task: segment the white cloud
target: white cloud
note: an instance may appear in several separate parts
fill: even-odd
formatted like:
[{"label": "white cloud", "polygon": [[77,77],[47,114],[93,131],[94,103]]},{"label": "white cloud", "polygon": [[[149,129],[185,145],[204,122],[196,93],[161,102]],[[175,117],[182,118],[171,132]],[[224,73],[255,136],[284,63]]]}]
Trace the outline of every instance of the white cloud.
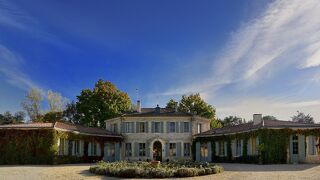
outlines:
[{"label": "white cloud", "polygon": [[31,80],[24,72],[23,74],[22,67],[21,67],[24,63],[24,62],[23,58],[19,55],[17,53],[13,52],[4,46],[0,44],[0,75],[4,76],[6,81],[14,86],[24,90],[27,90],[32,87],[38,87],[38,85]]},{"label": "white cloud", "polygon": [[311,114],[315,119],[316,122],[320,122],[320,120],[316,117],[320,117],[320,113],[319,109],[320,105],[320,100],[306,101],[298,101],[292,102],[288,101],[283,101],[260,97],[262,98],[252,98],[244,99],[236,103],[236,105],[221,106],[217,107],[218,117],[223,118],[230,115],[235,115],[246,118],[248,120],[252,119],[252,115],[255,113],[261,113],[264,115],[272,115],[282,120],[291,120],[291,117],[296,114],[298,110],[307,114]]}]

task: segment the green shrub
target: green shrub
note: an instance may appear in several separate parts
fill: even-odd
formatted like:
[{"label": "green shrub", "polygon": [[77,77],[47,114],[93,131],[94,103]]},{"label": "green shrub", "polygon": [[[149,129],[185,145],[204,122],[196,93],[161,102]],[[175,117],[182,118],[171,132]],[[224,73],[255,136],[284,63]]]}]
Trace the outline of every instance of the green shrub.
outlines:
[{"label": "green shrub", "polygon": [[120,169],[119,172],[119,177],[130,178],[136,178],[140,177],[142,172],[143,172],[143,170],[139,168],[127,167],[129,168]]},{"label": "green shrub", "polygon": [[179,168],[176,173],[176,176],[181,177],[190,177],[197,176],[198,174],[198,170],[195,168]]}]

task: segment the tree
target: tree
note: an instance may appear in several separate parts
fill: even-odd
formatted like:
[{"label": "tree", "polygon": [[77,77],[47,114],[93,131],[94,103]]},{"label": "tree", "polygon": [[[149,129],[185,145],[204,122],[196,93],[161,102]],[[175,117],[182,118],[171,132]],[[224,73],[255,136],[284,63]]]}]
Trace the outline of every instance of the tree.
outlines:
[{"label": "tree", "polygon": [[291,117],[293,122],[306,123],[310,124],[314,124],[314,121],[313,116],[312,118],[310,114],[305,115],[303,112],[297,111],[297,115],[295,115],[292,117]]},{"label": "tree", "polygon": [[210,119],[215,118],[215,115],[216,111],[214,107],[210,105],[209,105],[201,98],[199,93],[195,93],[197,94],[192,94],[188,96],[184,95],[183,95],[178,107],[178,110],[181,112],[191,113],[203,117]]},{"label": "tree", "polygon": [[76,104],[73,100],[72,102],[67,104],[66,107],[66,108],[63,112],[63,119],[66,121],[70,122],[74,124],[80,124],[79,120],[77,119],[76,118],[77,111],[76,108]]},{"label": "tree", "polygon": [[64,111],[64,110],[66,106],[67,99],[65,97],[61,96],[61,94],[57,92],[54,92],[50,90],[47,93],[47,97],[48,103],[50,110],[50,112],[60,112]]},{"label": "tree", "polygon": [[265,116],[263,116],[263,120],[277,120],[277,118],[273,116],[269,115]]},{"label": "tree", "polygon": [[0,114],[0,124],[12,124],[23,123],[25,117],[25,113],[21,111],[17,112],[13,115],[12,116],[11,112],[7,111],[2,114]]},{"label": "tree", "polygon": [[62,121],[63,113],[64,112],[47,112],[46,115],[45,113],[41,119],[41,122],[51,122]]},{"label": "tree", "polygon": [[174,109],[178,108],[178,102],[173,99],[170,99],[166,106],[166,108],[169,108]]},{"label": "tree", "polygon": [[27,94],[21,104],[23,108],[27,113],[30,119],[30,120],[35,122],[39,121],[39,120],[41,116],[40,110],[41,106],[40,107],[41,102],[43,99],[42,95],[40,90],[35,88],[32,88]]},{"label": "tree", "polygon": [[219,119],[212,119],[210,122],[210,127],[211,129],[218,128],[222,128],[223,126],[223,124],[221,120]]},{"label": "tree", "polygon": [[129,110],[131,105],[131,101],[127,93],[121,91],[117,89],[115,85],[108,81],[99,80],[95,85],[94,90],[86,89],[82,90],[80,95],[77,97],[78,101],[76,104],[76,109],[77,113],[76,118],[79,119],[80,123],[87,126],[96,127],[105,127],[105,120],[119,116],[123,113]]},{"label": "tree", "polygon": [[225,117],[223,121],[222,120],[223,126],[233,126],[238,125],[244,123],[244,120],[242,118],[235,116],[228,116],[230,117]]}]

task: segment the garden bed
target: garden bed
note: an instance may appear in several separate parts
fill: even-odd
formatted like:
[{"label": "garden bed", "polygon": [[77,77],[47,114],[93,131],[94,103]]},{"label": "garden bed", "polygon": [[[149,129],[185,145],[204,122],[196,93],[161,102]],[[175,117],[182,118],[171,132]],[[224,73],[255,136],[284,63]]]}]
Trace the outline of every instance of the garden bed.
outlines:
[{"label": "garden bed", "polygon": [[206,175],[220,173],[224,171],[223,167],[214,164],[208,163],[183,162],[160,163],[158,166],[151,166],[151,162],[125,162],[127,161],[112,162],[112,163],[100,161],[95,165],[90,167],[89,171],[96,174],[110,176],[114,177],[133,178],[161,178],[184,177],[190,177]]}]

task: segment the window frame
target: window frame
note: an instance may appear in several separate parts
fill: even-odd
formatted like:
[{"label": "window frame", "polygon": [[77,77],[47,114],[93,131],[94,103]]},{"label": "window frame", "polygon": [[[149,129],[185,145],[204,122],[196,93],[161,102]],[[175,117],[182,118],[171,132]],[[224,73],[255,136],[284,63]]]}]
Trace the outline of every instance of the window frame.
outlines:
[{"label": "window frame", "polygon": [[169,156],[172,157],[176,157],[177,155],[177,143],[169,143]]},{"label": "window frame", "polygon": [[[125,157],[132,157],[132,143],[125,143]],[[131,147],[128,147],[129,146]]]},{"label": "window frame", "polygon": [[[146,127],[145,122],[138,122],[139,129],[139,133],[146,133]],[[143,130],[142,132],[142,128],[143,126]]]},{"label": "window frame", "polygon": [[[183,122],[183,132],[185,133],[189,133],[190,131],[190,122]],[[186,127],[187,124],[187,129]]]},{"label": "window frame", "polygon": [[224,141],[219,141],[218,146],[219,144],[219,156],[225,156],[225,150]]},{"label": "window frame", "polygon": [[176,122],[169,122],[169,133],[175,133],[176,131]]},{"label": "window frame", "polygon": [[145,157],[146,155],[146,143],[139,143],[139,157]]},{"label": "window frame", "polygon": [[242,144],[241,139],[237,139],[236,142],[236,156],[242,156]]},{"label": "window frame", "polygon": [[208,143],[206,142],[202,142],[200,145],[200,159],[202,160],[206,160],[208,158],[209,154],[208,147]]},{"label": "window frame", "polygon": [[[161,122],[154,122],[154,133],[161,133]],[[157,126],[157,125],[159,125]],[[159,127],[157,128],[157,127]],[[158,131],[157,130],[158,130]]]},{"label": "window frame", "polygon": [[184,152],[184,155],[182,156],[186,157],[190,157],[191,153],[191,144],[189,143],[184,143],[184,148],[183,146],[184,150],[183,148]]}]

